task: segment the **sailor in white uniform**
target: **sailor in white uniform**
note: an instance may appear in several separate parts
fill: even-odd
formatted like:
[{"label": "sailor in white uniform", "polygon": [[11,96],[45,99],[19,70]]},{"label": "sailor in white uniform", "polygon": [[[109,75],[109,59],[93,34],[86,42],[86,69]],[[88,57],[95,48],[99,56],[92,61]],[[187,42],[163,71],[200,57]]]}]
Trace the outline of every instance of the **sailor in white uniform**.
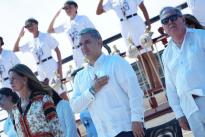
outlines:
[{"label": "sailor in white uniform", "polygon": [[[43,33],[38,30],[38,22],[37,20],[33,18],[29,18],[25,23],[25,25],[22,29],[16,42],[14,48],[14,52],[19,51],[25,52],[29,52],[33,55],[36,62],[37,67],[38,77],[40,81],[51,80],[54,76],[55,78],[56,71],[58,75],[59,74],[60,79],[62,79],[62,70],[61,57],[61,53],[58,47],[58,42],[50,35],[46,33]],[[19,43],[25,32],[24,29],[25,27],[29,32],[33,34],[33,40],[19,47]],[[55,50],[57,56],[58,62],[56,62],[52,56],[52,50]],[[60,95],[66,91],[61,90],[57,90],[58,94]]]},{"label": "sailor in white uniform", "polygon": [[[78,15],[77,12],[78,6],[76,2],[74,1],[68,0],[70,1],[65,2],[64,7],[59,10],[54,17],[50,24],[48,29],[48,33],[59,33],[66,32],[67,35],[71,44],[73,51],[73,57],[76,67],[76,68],[80,68],[84,62],[84,55],[83,55],[79,45],[79,35],[80,31],[86,28],[94,28],[94,26],[87,16],[82,15]],[[66,13],[69,17],[69,22],[61,25],[54,28],[54,24],[62,9],[64,9]]]},{"label": "sailor in white uniform", "polygon": [[10,85],[8,73],[9,69],[15,65],[19,63],[20,63],[20,61],[16,55],[12,51],[3,49],[2,47],[4,44],[3,39],[4,38],[0,37],[0,88],[6,87],[10,88],[11,87]]},{"label": "sailor in white uniform", "polygon": [[[130,40],[132,41],[137,48],[142,58],[139,57],[140,62],[144,64],[145,66],[144,68],[148,75],[150,82],[152,88],[160,87],[161,85],[156,73],[153,68],[158,66],[158,63],[152,52],[152,51],[151,47],[147,48],[141,46],[139,40],[141,35],[144,34],[145,30],[148,32],[151,28],[151,24],[149,20],[149,16],[145,6],[143,2],[143,0],[107,0],[107,2],[103,4],[103,0],[100,0],[95,14],[99,15],[112,9],[115,11],[119,19],[121,26],[121,33],[128,47],[130,44]],[[147,29],[142,19],[138,14],[137,11],[138,11],[138,7],[140,8],[146,20],[147,24]]]}]

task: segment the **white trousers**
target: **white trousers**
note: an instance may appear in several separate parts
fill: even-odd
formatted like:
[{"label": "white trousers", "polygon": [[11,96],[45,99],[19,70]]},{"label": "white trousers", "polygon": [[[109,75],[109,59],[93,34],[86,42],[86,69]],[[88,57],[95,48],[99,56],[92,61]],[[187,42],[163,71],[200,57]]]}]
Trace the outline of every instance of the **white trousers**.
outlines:
[{"label": "white trousers", "polygon": [[203,96],[204,97],[199,97],[195,99],[195,101],[199,109],[200,110],[192,114],[188,120],[190,127],[194,136],[195,137],[205,137],[205,97]]}]

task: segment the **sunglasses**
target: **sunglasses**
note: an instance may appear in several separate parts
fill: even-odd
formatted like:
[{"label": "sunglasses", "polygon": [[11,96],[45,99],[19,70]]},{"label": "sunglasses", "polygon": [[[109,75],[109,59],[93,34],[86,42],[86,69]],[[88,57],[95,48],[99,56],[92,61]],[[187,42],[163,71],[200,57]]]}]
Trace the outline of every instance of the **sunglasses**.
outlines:
[{"label": "sunglasses", "polygon": [[181,15],[175,14],[173,15],[172,15],[168,17],[161,20],[161,22],[163,25],[167,25],[169,22],[169,20],[172,22],[176,21],[178,18],[179,17],[181,17]]},{"label": "sunglasses", "polygon": [[61,9],[67,10],[71,8],[71,6],[66,6]]},{"label": "sunglasses", "polygon": [[33,25],[34,24],[30,23],[26,25],[25,24],[25,28],[29,28],[33,26]]}]

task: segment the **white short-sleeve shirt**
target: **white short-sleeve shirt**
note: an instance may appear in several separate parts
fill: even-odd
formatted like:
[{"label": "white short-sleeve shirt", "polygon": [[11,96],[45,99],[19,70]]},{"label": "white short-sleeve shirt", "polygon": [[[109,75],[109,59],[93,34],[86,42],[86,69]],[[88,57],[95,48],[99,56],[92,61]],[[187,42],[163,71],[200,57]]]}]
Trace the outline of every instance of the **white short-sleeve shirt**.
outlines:
[{"label": "white short-sleeve shirt", "polygon": [[64,24],[59,26],[54,29],[56,33],[59,33],[66,32],[66,33],[68,37],[70,42],[73,49],[73,58],[75,62],[77,68],[82,67],[82,65],[84,62],[84,57],[81,50],[79,46],[79,41],[80,39],[79,34],[83,29],[88,28],[94,28],[94,26],[87,16],[81,15],[76,15],[76,17],[67,24]]},{"label": "white short-sleeve shirt", "polygon": [[[121,33],[128,47],[130,43],[129,44],[128,39],[131,39],[136,46],[139,46],[140,44],[139,39],[142,34],[144,34],[145,29],[145,25],[143,20],[142,19],[139,15],[134,16],[133,17],[132,15],[137,13],[139,5],[144,1],[142,0],[109,0],[104,4],[103,5],[103,9],[106,11],[113,9],[116,13],[119,19],[119,20],[121,24]],[[151,49],[146,49],[148,50],[143,49],[139,51],[142,54],[148,51],[151,51]],[[128,16],[132,16],[128,19],[126,17]],[[120,21],[120,20],[124,20],[122,21]]]},{"label": "white short-sleeve shirt", "polygon": [[58,45],[58,43],[53,37],[46,33],[39,32],[39,36],[36,38],[35,38],[31,41],[20,47],[20,50],[23,52],[31,52],[33,55],[36,61],[39,62],[39,61],[49,57],[51,56],[51,52],[53,48],[54,50]]},{"label": "white short-sleeve shirt", "polygon": [[46,33],[39,32],[39,36],[31,41],[20,47],[20,51],[24,52],[28,52],[32,53],[33,56],[36,61],[36,63],[40,62],[40,64],[37,65],[37,70],[39,75],[39,79],[42,80],[43,80],[46,78],[52,78],[55,73],[55,72],[57,69],[57,65],[56,61],[52,58],[44,62],[41,62],[43,60],[49,58],[47,57],[52,57],[52,50],[56,48],[58,46],[58,42],[50,35]]},{"label": "white short-sleeve shirt", "polygon": [[[10,87],[10,83],[8,77],[9,77],[8,72],[10,68],[19,63],[20,63],[20,61],[17,56],[13,52],[8,50],[2,49],[2,51],[0,55],[0,87]],[[5,79],[7,80],[4,80]]]},{"label": "white short-sleeve shirt", "polygon": [[[123,18],[124,14],[126,15],[124,16],[128,16],[131,15],[135,13],[137,13],[138,8],[137,8],[141,3],[144,0],[109,0],[103,5],[103,9],[106,11],[111,10],[109,9],[113,9],[116,13],[119,18]],[[123,13],[124,12],[126,13]]]}]

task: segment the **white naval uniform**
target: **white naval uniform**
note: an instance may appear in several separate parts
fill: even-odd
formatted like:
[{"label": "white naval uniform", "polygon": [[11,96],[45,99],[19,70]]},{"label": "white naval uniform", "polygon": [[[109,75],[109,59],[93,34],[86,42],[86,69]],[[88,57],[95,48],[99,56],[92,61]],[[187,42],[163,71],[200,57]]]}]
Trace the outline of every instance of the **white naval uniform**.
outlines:
[{"label": "white naval uniform", "polygon": [[189,7],[190,8],[192,13],[198,20],[201,24],[201,25],[205,26],[205,13],[204,15],[205,9],[204,10],[205,4],[205,0],[187,0],[187,3]]},{"label": "white naval uniform", "polygon": [[[31,52],[35,59],[36,60],[38,74],[39,80],[43,81],[46,78],[50,79],[54,77],[54,75],[57,70],[57,62],[52,58],[44,62],[41,62],[43,60],[47,58],[52,56],[51,51],[57,47],[58,45],[58,43],[53,37],[46,33],[39,32],[39,36],[31,41],[20,47],[20,51],[25,52]],[[37,64],[39,62],[41,63]]]},{"label": "white naval uniform", "polygon": [[[104,4],[103,5],[103,9],[106,11],[113,9],[116,13],[118,17],[121,24],[121,33],[128,47],[128,44],[129,46],[128,40],[130,37],[136,46],[140,45],[139,40],[140,36],[144,33],[145,29],[145,25],[142,19],[139,15],[133,16],[131,18],[127,19],[124,17],[137,13],[138,8],[137,8],[141,3],[144,0],[109,0]],[[148,49],[144,49],[140,50],[141,55],[147,51],[151,51],[151,48]],[[120,21],[120,19],[123,19],[123,21]]]},{"label": "white naval uniform", "polygon": [[76,15],[74,19],[72,20],[67,24],[63,24],[59,26],[54,29],[56,33],[59,33],[66,32],[69,39],[72,47],[73,49],[73,59],[75,63],[77,68],[80,68],[84,62],[84,55],[83,55],[80,47],[79,46],[79,41],[80,39],[79,34],[83,29],[88,28],[94,28],[94,26],[87,16],[81,15]]},{"label": "white naval uniform", "polygon": [[[10,68],[19,63],[20,63],[20,61],[17,57],[14,52],[8,50],[2,49],[2,51],[0,55],[0,74],[1,72],[0,77],[0,88],[5,87],[9,87],[10,89],[11,85],[10,87],[10,82],[8,78],[9,77],[8,72]],[[5,79],[7,80],[4,80]]]}]

